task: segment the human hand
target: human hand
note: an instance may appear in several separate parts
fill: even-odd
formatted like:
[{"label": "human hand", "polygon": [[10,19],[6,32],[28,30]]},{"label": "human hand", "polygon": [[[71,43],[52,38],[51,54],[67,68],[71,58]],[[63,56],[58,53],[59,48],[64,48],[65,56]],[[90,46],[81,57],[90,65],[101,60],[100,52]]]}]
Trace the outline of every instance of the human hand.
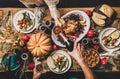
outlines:
[{"label": "human hand", "polygon": [[74,43],[74,47],[72,52],[68,52],[70,51],[66,52],[71,56],[79,63],[83,61],[82,53],[84,50],[84,46],[79,43],[75,42]]},{"label": "human hand", "polygon": [[39,79],[42,73],[37,71],[36,68],[34,68],[33,73],[33,79]]}]

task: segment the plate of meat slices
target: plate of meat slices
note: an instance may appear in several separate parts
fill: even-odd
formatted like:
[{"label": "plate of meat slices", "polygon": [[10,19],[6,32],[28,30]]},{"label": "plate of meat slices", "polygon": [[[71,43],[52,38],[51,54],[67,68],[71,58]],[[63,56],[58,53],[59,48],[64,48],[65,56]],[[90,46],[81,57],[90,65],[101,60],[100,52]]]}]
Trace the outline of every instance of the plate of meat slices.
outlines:
[{"label": "plate of meat slices", "polygon": [[62,47],[66,47],[65,43],[63,42],[59,36],[59,33],[62,32],[63,32],[68,39],[72,41],[75,40],[78,42],[79,41],[86,35],[90,27],[90,20],[88,16],[85,12],[78,10],[75,10],[71,11],[62,16],[59,20],[62,24],[62,26],[54,26],[52,30],[52,38],[54,42],[58,45]]},{"label": "plate of meat slices", "polygon": [[110,27],[112,28],[109,28],[103,29],[99,35],[100,44],[102,48],[106,51],[110,51],[111,52],[116,51],[120,49],[120,31],[118,29],[114,28]]},{"label": "plate of meat slices", "polygon": [[16,30],[21,32],[24,33],[29,33],[33,31],[36,27],[35,22],[35,16],[33,12],[29,10],[21,10],[17,12],[16,12],[13,18],[13,23]]}]

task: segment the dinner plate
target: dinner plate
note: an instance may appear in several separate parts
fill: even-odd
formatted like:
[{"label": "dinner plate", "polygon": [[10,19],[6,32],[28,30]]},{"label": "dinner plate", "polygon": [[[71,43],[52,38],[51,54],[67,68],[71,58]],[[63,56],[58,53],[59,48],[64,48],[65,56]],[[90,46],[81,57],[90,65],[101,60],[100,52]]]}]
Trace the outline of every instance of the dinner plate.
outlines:
[{"label": "dinner plate", "polygon": [[[99,37],[101,47],[106,51],[112,52],[111,53],[120,49],[120,46],[111,47],[111,48],[104,45],[102,39],[106,36],[107,36],[116,30],[118,30],[116,28],[114,28],[110,27],[112,28],[107,28],[102,30],[99,35],[98,37]],[[119,29],[118,32],[119,30],[119,34],[120,33]],[[119,36],[119,38],[120,38],[120,37]],[[119,40],[118,39],[118,41],[119,41]]]},{"label": "dinner plate", "polygon": [[[51,55],[53,59],[57,59],[55,58],[56,56],[54,55],[61,56],[62,55],[66,57],[67,61],[65,67],[66,65],[65,69],[59,70],[57,67],[57,65],[55,69],[53,69],[49,67],[51,71],[57,74],[62,74],[68,71],[70,68],[72,64],[71,57],[65,52],[67,51],[60,50],[56,50],[58,51],[54,51]],[[55,60],[54,63],[55,65]],[[49,66],[49,65],[48,64],[48,66]]]},{"label": "dinner plate", "polygon": [[[13,24],[16,30],[21,32],[24,33],[29,33],[33,31],[36,27],[35,22],[35,17],[34,13],[29,10],[21,10],[17,12],[16,12],[13,18]],[[20,29],[20,25],[18,25],[18,20],[21,20],[21,16],[22,18],[21,14],[25,13],[25,11],[27,15],[30,15],[30,17],[32,20],[33,23],[30,27],[29,25],[29,29],[28,27],[27,30]]]},{"label": "dinner plate", "polygon": [[[86,26],[84,26],[84,29],[83,34],[82,32],[76,40],[77,42],[81,40],[87,33],[90,27],[90,20],[88,16],[85,12],[78,10],[74,10],[72,11],[71,11],[62,16],[61,18],[65,18],[72,14],[76,14],[77,15],[78,14],[83,16],[86,20]],[[62,47],[66,47],[67,46],[63,44],[59,41],[57,39],[53,31],[54,27],[52,30],[52,40],[58,45]]]}]

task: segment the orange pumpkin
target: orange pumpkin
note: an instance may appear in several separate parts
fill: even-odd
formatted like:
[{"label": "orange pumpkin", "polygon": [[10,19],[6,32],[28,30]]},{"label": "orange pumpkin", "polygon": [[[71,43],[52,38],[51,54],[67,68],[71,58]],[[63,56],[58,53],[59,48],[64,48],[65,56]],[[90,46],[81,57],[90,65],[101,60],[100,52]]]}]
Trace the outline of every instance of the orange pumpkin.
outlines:
[{"label": "orange pumpkin", "polygon": [[31,35],[29,41],[27,42],[27,46],[28,50],[32,53],[33,56],[42,56],[46,55],[50,52],[52,48],[51,41],[50,37],[46,34],[42,32],[38,32],[40,33],[33,34]]}]

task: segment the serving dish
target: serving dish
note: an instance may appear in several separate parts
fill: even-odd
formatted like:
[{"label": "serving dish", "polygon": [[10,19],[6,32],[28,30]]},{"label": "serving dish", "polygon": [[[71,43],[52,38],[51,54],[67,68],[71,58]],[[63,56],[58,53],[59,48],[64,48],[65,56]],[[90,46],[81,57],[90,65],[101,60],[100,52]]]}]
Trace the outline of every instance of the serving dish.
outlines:
[{"label": "serving dish", "polygon": [[[64,31],[65,34],[68,38],[69,39],[71,40],[71,38],[76,40],[77,42],[81,40],[87,33],[88,29],[89,31],[90,25],[90,20],[88,16],[85,12],[78,10],[75,10],[71,11],[67,13],[60,18],[62,18],[62,22],[60,23],[63,23],[63,25],[62,27],[65,27],[61,29],[63,30],[61,31]],[[62,47],[66,47],[65,44],[64,44],[61,42],[60,42],[59,38],[58,38],[56,33],[55,32],[55,28],[59,26],[54,26],[54,28],[52,30],[52,35],[51,35],[54,42],[58,45]],[[64,25],[65,23],[66,25],[66,21],[67,23],[67,29],[65,29],[66,27]],[[59,31],[57,30],[56,30],[57,33]],[[82,17],[82,21],[81,19]],[[76,23],[78,24],[75,24]]]},{"label": "serving dish", "polygon": [[88,65],[88,67],[92,68],[96,67],[99,63],[100,61],[100,57],[98,53],[95,49],[86,49],[88,50],[84,51],[82,55],[83,55],[84,62]]},{"label": "serving dish", "polygon": [[52,55],[47,58],[47,62],[49,69],[53,72],[57,74],[62,74],[66,72],[70,69],[72,63],[71,58],[66,52],[67,51],[60,50],[56,50],[58,51],[55,51],[51,54]]},{"label": "serving dish", "polygon": [[15,14],[13,18],[13,24],[16,30],[21,32],[24,33],[29,33],[33,31],[36,27],[35,22],[35,17],[34,13],[29,10],[21,10],[16,13]]},{"label": "serving dish", "polygon": [[[103,48],[105,51],[109,51],[110,52],[116,51],[120,49],[120,45],[119,44],[120,43],[120,40],[119,39],[120,39],[119,33],[120,34],[120,31],[115,28],[113,28],[111,27],[111,28],[106,28],[101,31],[98,37],[99,37],[99,40],[100,40],[100,44],[102,48]],[[112,44],[112,40],[114,41],[114,37],[116,41],[114,42],[114,44]],[[112,34],[115,33],[116,30],[118,33],[117,34]],[[106,40],[106,36],[107,38],[110,38]],[[105,43],[107,41],[108,43]],[[113,35],[111,36],[111,35]],[[109,44],[110,43],[110,44]]]}]

